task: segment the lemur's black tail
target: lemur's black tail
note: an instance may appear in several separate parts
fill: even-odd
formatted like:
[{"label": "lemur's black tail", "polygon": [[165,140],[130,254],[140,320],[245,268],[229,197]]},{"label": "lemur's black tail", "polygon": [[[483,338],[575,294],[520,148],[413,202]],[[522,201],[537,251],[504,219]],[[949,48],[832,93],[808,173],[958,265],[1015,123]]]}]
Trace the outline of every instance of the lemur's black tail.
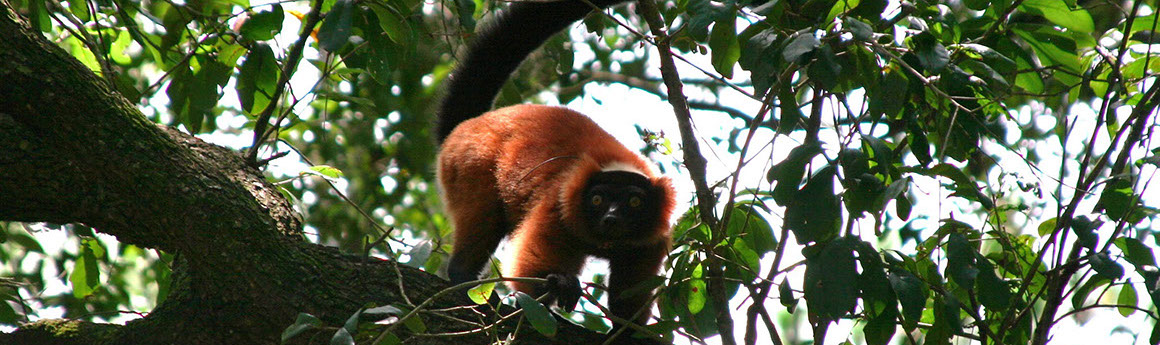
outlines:
[{"label": "lemur's black tail", "polygon": [[[528,55],[554,34],[581,19],[593,10],[592,6],[580,0],[560,0],[545,2],[518,2],[496,14],[473,38],[458,66],[446,80],[445,94],[437,114],[436,138],[440,144],[459,123],[478,116],[490,110],[495,98],[510,75]],[[590,0],[592,4],[603,9],[629,0]]]}]

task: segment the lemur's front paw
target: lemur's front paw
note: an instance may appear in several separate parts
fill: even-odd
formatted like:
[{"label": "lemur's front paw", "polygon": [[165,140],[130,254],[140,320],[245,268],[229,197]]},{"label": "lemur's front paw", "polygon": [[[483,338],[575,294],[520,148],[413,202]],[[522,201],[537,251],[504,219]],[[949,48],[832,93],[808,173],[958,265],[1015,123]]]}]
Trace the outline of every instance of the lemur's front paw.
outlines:
[{"label": "lemur's front paw", "polygon": [[581,288],[579,280],[576,276],[560,274],[550,274],[546,277],[547,281],[544,287],[547,293],[551,294],[555,299],[556,305],[565,311],[569,312],[573,311],[581,296]]}]

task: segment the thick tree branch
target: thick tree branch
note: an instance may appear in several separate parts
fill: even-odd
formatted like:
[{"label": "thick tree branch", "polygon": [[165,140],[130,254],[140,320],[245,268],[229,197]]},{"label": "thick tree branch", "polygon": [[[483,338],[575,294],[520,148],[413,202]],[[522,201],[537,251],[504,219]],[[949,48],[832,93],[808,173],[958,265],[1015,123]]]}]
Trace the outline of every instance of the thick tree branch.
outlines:
[{"label": "thick tree branch", "polygon": [[[356,311],[369,305],[409,305],[409,301],[423,301],[448,285],[445,279],[391,262],[340,253],[335,249],[301,241],[301,221],[282,195],[237,153],[154,123],[89,70],[27,25],[5,0],[0,2],[0,99],[0,221],[48,221],[58,223],[83,223],[124,243],[163,250],[175,256],[169,296],[145,317],[120,326],[63,320],[40,321],[9,334],[0,334],[0,343],[33,344],[58,343],[99,344],[280,344],[280,334],[301,313],[313,314],[331,328],[294,338],[302,342],[326,341]],[[457,320],[501,320],[493,311],[453,307],[472,304],[464,294],[449,294],[429,302],[431,309],[420,313],[429,334],[417,335],[401,329],[396,335],[414,344],[484,343],[490,340],[486,334],[466,332],[479,326]],[[603,336],[571,324],[563,324],[557,336],[566,344],[596,343]],[[545,343],[549,340],[531,331],[519,336],[528,343]],[[501,337],[515,329],[511,323],[494,328]],[[465,334],[455,337],[431,334]]]}]

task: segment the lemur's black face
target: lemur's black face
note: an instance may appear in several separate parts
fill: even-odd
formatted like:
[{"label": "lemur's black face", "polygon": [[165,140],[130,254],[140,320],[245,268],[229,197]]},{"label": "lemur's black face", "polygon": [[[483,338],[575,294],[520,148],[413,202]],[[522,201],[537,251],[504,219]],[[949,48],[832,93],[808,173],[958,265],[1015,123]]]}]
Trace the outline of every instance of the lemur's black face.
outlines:
[{"label": "lemur's black face", "polygon": [[591,234],[599,240],[615,240],[623,238],[638,238],[640,234],[650,231],[659,210],[658,196],[655,188],[647,178],[637,173],[622,171],[607,171],[595,174],[589,181],[585,190],[583,212]]}]

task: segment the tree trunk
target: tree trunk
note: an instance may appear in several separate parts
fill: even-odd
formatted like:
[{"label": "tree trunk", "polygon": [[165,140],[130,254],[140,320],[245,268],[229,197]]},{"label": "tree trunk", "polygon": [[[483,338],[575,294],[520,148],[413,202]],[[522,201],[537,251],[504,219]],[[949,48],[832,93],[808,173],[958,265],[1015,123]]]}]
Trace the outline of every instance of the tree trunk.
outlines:
[{"label": "tree trunk", "polygon": [[[62,320],[43,321],[26,325],[12,334],[0,334],[0,343],[47,344],[279,344],[281,331],[293,323],[299,312],[313,314],[329,326],[338,327],[361,307],[393,304],[407,306],[403,293],[416,305],[447,286],[447,282],[428,273],[392,262],[341,253],[334,249],[304,242],[301,235],[302,221],[276,189],[256,169],[246,166],[238,153],[203,142],[187,134],[152,123],[102,79],[30,27],[4,0],[0,0],[0,220],[83,224],[135,246],[160,249],[175,255],[170,295],[147,316],[121,326]],[[397,334],[411,344],[488,343],[483,333],[452,337],[433,334],[471,330],[479,327],[436,314],[474,321],[495,315],[462,309],[456,312],[422,313],[427,335]],[[601,335],[566,324],[557,336],[558,343],[595,343]],[[470,304],[464,293],[452,293],[432,304],[432,310]],[[327,342],[335,327],[295,338],[299,342]],[[549,342],[528,333],[529,342]]]}]

